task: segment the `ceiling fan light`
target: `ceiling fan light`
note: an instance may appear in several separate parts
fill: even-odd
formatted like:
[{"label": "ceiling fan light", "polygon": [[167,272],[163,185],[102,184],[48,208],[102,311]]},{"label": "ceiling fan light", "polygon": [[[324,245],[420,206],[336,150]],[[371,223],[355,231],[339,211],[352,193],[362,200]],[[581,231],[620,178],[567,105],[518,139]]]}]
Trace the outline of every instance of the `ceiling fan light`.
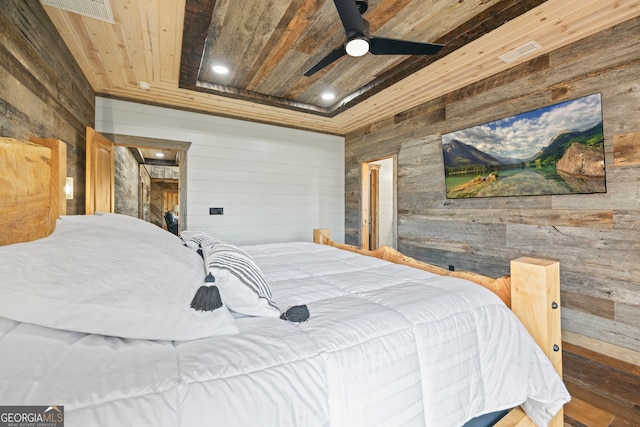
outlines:
[{"label": "ceiling fan light", "polygon": [[229,68],[223,65],[217,64],[218,65],[214,65],[212,69],[217,74],[225,75],[229,73]]},{"label": "ceiling fan light", "polygon": [[362,56],[369,51],[369,42],[366,38],[360,37],[356,37],[347,41],[345,45],[345,49],[347,54],[351,56],[356,57]]}]

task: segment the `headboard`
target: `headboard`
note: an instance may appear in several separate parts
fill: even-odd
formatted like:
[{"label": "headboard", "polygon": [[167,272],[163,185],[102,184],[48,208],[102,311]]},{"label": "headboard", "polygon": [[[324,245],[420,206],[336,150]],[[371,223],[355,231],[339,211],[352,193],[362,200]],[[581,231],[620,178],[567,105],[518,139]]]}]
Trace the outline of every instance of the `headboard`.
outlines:
[{"label": "headboard", "polygon": [[36,138],[29,141],[0,137],[0,209],[0,245],[29,241],[48,236],[54,229],[57,218],[65,213],[66,205],[64,187],[66,172],[66,144],[58,139]]}]

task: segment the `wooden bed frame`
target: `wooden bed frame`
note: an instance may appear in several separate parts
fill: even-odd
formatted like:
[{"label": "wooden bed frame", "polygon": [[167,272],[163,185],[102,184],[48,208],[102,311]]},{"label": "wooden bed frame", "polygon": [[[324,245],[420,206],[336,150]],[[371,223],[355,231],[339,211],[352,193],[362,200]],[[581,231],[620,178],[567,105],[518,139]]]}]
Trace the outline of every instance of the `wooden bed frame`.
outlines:
[{"label": "wooden bed frame", "polygon": [[[48,236],[55,229],[55,223],[65,203],[63,182],[66,175],[66,146],[61,140],[33,138],[32,142],[0,137],[0,219],[0,245],[30,241]],[[562,375],[560,316],[559,262],[526,257],[511,261],[511,275],[496,279],[469,272],[453,272],[415,260],[385,246],[373,251],[331,241],[329,229],[315,229],[314,242],[328,245],[410,266],[438,274],[468,279],[493,291],[506,303],[519,318],[549,358],[558,373]],[[534,426],[533,422],[517,407],[500,421],[496,426]],[[564,426],[562,408],[549,425],[555,427]]]},{"label": "wooden bed frame", "polygon": [[[559,262],[527,257],[523,257],[510,262],[511,275],[495,279],[475,273],[451,271],[413,259],[387,246],[382,246],[375,250],[368,250],[351,245],[332,242],[329,229],[314,229],[313,239],[315,243],[327,245],[431,272],[436,274],[461,278],[469,280],[487,288],[500,297],[507,306],[511,308],[549,358],[557,371],[562,377],[562,363],[561,340],[559,266]],[[519,407],[509,412],[496,426],[502,427],[523,426],[536,426]],[[564,425],[562,408],[549,424],[550,427],[560,427]]]}]

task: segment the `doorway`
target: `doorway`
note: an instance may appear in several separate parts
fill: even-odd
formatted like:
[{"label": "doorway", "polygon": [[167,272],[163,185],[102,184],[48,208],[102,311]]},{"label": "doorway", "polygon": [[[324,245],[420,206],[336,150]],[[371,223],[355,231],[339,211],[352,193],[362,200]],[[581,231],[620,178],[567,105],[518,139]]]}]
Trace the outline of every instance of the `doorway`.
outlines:
[{"label": "doorway", "polygon": [[361,216],[361,248],[374,250],[383,245],[397,249],[397,230],[396,163],[396,156],[384,158],[362,163],[361,168],[361,193],[362,197]]},{"label": "doorway", "polygon": [[[177,217],[179,230],[185,230],[187,226],[187,192],[186,188],[187,178],[187,152],[190,147],[191,142],[159,139],[118,134],[105,134],[113,142],[121,157],[120,162],[116,161],[115,173],[116,182],[115,212],[126,214],[137,217],[166,229],[165,213],[170,210]],[[123,173],[122,168],[129,171]]]},{"label": "doorway", "polygon": [[165,222],[165,214],[170,210],[177,218],[179,214],[179,170],[180,166],[179,153],[175,150],[134,146],[115,145],[114,150],[114,212],[120,214],[136,217],[152,223],[164,229],[168,228]]}]

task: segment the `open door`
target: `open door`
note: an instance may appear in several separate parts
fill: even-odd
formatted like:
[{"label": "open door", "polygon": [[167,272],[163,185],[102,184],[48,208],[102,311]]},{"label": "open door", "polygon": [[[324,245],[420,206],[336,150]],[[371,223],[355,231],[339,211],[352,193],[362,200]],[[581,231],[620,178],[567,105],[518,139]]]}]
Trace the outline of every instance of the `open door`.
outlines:
[{"label": "open door", "polygon": [[86,199],[85,214],[90,215],[99,212],[114,212],[115,202],[114,153],[114,143],[100,133],[96,132],[93,128],[87,127],[86,132]]},{"label": "open door", "polygon": [[[169,211],[173,211],[175,215],[179,215],[175,208],[175,207],[179,206],[179,194],[178,190],[162,190],[162,207],[161,211],[163,214]],[[164,230],[167,229],[166,221],[163,220],[162,222]]]},{"label": "open door", "polygon": [[369,163],[363,163],[362,170],[362,182],[361,186],[362,202],[361,244],[362,249],[376,250],[380,244],[379,236],[380,228],[380,171],[381,165],[376,163],[371,162]]},{"label": "open door", "polygon": [[374,250],[383,245],[389,246],[395,249],[397,245],[396,229],[397,225],[396,212],[396,177],[395,156],[361,163],[361,211],[360,244],[362,248]]},{"label": "open door", "polygon": [[370,180],[369,163],[361,163],[361,187],[360,191],[361,199],[361,213],[360,236],[360,245],[362,249],[370,250]]}]

